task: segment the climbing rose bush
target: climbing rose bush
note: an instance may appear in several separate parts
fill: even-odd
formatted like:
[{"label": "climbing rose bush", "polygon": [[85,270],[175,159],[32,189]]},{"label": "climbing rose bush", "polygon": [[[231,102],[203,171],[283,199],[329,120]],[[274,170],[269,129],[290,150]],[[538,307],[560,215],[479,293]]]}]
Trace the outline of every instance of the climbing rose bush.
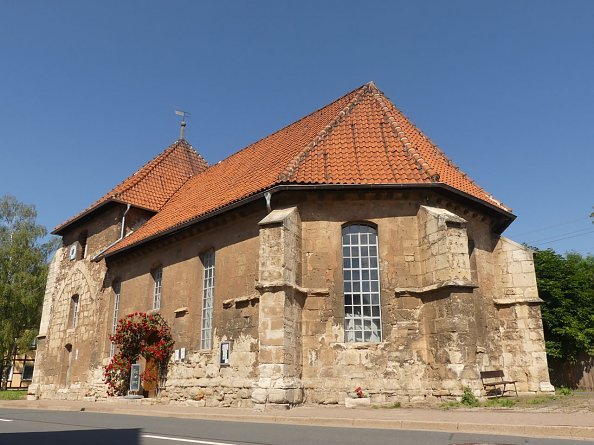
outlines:
[{"label": "climbing rose bush", "polygon": [[169,326],[160,314],[149,314],[141,312],[134,312],[119,320],[117,326],[115,334],[110,336],[110,340],[116,344],[117,350],[110,362],[104,369],[104,380],[108,386],[108,395],[125,395],[128,389],[131,372],[131,366],[141,355],[148,361],[153,359],[156,364],[156,368],[147,370],[141,374],[142,383],[157,382],[165,377],[169,360],[172,354],[174,343]]}]

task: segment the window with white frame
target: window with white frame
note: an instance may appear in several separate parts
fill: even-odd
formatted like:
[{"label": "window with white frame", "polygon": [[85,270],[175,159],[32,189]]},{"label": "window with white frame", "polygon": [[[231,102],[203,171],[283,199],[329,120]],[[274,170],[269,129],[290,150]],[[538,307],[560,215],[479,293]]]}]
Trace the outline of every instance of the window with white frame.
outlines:
[{"label": "window with white frame", "polygon": [[161,306],[161,301],[162,279],[162,275],[163,271],[162,267],[157,267],[152,273],[154,282],[153,305],[153,310],[159,310]]},{"label": "window with white frame", "polygon": [[71,297],[70,304],[69,326],[70,328],[74,328],[77,326],[79,314],[79,309],[80,301],[79,296],[80,295],[76,294]]},{"label": "window with white frame", "polygon": [[[113,313],[111,334],[115,335],[117,327],[119,313],[119,309],[121,289],[121,283],[119,280],[115,280],[112,287],[114,294],[114,309]],[[110,356],[114,355],[116,350],[116,346],[115,342],[111,342],[110,351]]]},{"label": "window with white frame", "polygon": [[204,269],[203,278],[202,307],[201,338],[201,349],[210,349],[212,346],[212,315],[214,295],[214,284],[215,262],[214,250],[211,249],[202,255],[203,271]]},{"label": "window with white frame", "polygon": [[376,228],[368,224],[354,223],[343,227],[342,234],[343,274],[345,321],[345,342],[378,342],[382,341],[380,289],[378,251],[378,238]]}]

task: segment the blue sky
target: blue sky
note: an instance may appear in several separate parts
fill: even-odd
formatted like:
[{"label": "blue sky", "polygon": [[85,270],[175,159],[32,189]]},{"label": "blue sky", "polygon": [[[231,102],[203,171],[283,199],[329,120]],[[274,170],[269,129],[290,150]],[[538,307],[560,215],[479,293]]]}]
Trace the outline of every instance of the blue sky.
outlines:
[{"label": "blue sky", "polygon": [[562,252],[594,253],[594,226],[589,218],[594,202],[594,2],[590,1],[338,1],[260,1],[105,1],[97,2],[55,1],[3,1],[0,6],[0,194],[12,193],[21,201],[36,204],[41,223],[51,228],[82,210],[178,138],[179,123],[175,108],[191,111],[186,137],[211,164],[371,80],[475,181],[513,209],[518,218],[504,234],[515,240]]}]

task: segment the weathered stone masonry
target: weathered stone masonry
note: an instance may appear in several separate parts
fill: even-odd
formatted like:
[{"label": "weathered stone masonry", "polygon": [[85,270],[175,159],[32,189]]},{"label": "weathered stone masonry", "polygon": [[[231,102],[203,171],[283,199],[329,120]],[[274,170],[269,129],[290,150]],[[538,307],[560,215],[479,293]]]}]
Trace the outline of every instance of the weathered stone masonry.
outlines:
[{"label": "weathered stone masonry", "polygon": [[[120,315],[149,308],[153,292],[150,271],[156,264],[163,265],[162,313],[172,326],[177,348],[186,348],[186,360],[171,363],[162,399],[208,406],[291,406],[302,403],[341,403],[358,385],[370,393],[374,402],[422,399],[460,395],[465,385],[481,394],[479,370],[503,368],[509,376],[519,381],[519,391],[550,391],[535,282],[531,278],[531,254],[526,248],[492,233],[487,219],[476,212],[461,217],[453,212],[460,204],[444,202],[446,208],[420,204],[415,198],[386,199],[373,194],[359,201],[356,194],[338,201],[328,201],[323,193],[268,213],[256,207],[240,219],[224,220],[155,249],[107,266],[84,259],[72,262],[66,258],[66,247],[55,258],[56,279],[52,289],[48,287],[44,320],[47,333],[39,348],[45,364],[36,376],[32,392],[40,397],[62,398],[105,397],[100,368],[108,362],[113,295],[109,280],[122,279]],[[345,343],[340,236],[342,225],[351,221],[366,221],[377,226],[380,258],[383,340],[379,343]],[[216,259],[213,349],[205,352],[199,346],[202,280],[200,253],[214,247]],[[76,329],[64,329],[68,313],[68,300],[73,293],[81,295],[80,324]],[[225,340],[233,340],[230,367],[219,367],[218,346]],[[65,367],[65,344],[71,344],[75,355],[67,383]],[[102,249],[89,237],[89,253]],[[116,231],[102,243],[111,243]]]}]

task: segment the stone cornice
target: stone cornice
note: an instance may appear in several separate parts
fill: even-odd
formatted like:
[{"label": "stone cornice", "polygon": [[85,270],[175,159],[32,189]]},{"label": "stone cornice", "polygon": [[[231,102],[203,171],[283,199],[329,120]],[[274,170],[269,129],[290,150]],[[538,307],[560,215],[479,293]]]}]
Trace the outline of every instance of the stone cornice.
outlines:
[{"label": "stone cornice", "polygon": [[261,292],[274,292],[286,290],[293,290],[308,296],[312,295],[329,295],[330,291],[326,288],[304,288],[296,284],[282,281],[276,282],[257,282],[255,286],[256,289]]},{"label": "stone cornice", "polygon": [[471,289],[478,288],[478,285],[476,283],[464,280],[449,280],[439,282],[426,286],[421,287],[399,288],[395,288],[394,292],[396,295],[401,294],[420,293],[424,293],[446,288],[464,288]]},{"label": "stone cornice", "polygon": [[496,305],[505,305],[528,304],[541,304],[545,302],[538,297],[534,297],[528,298],[519,296],[517,297],[513,297],[511,298],[507,297],[501,298],[497,298],[493,300]]}]

